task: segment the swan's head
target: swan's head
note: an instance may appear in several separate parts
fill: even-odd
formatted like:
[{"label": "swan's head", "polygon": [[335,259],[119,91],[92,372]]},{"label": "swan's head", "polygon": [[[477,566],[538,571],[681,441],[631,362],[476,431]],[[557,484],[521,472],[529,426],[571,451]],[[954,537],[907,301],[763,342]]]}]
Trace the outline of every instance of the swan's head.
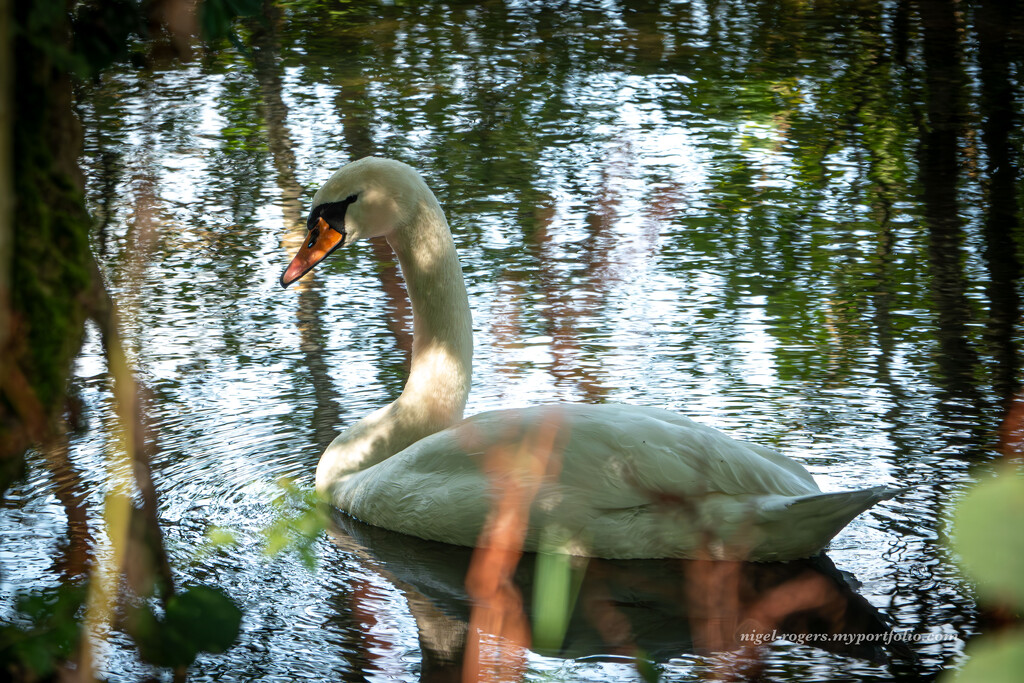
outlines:
[{"label": "swan's head", "polygon": [[424,197],[433,197],[417,172],[406,164],[388,159],[368,157],[347,165],[336,171],[315,194],[307,221],[308,233],[299,250],[281,277],[281,285],[285,287],[298,280],[339,247],[364,239],[389,235],[409,224]]}]

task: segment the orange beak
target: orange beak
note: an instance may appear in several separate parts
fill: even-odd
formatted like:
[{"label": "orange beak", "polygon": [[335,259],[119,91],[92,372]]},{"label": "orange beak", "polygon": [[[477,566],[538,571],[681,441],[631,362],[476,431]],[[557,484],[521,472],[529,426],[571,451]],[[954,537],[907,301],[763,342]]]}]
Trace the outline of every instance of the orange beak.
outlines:
[{"label": "orange beak", "polygon": [[286,270],[282,275],[280,281],[282,287],[286,287],[299,279],[336,249],[344,244],[346,234],[333,228],[321,216],[316,226],[309,230],[304,242]]}]

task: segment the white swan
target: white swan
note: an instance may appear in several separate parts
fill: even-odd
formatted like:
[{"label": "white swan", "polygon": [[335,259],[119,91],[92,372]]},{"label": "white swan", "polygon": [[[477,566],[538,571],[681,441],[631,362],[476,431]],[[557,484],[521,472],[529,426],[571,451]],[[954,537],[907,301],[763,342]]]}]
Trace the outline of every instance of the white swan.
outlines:
[{"label": "white swan", "polygon": [[763,561],[812,556],[861,511],[899,491],[882,487],[823,494],[804,467],[772,450],[733,439],[670,411],[623,405],[555,405],[487,412],[461,419],[471,382],[472,348],[471,316],[461,268],[443,211],[422,178],[409,166],[393,160],[366,158],[340,168],[314,196],[307,238],[280,280],[287,287],[341,245],[383,235],[397,254],[413,308],[414,334],[411,369],[400,397],[349,427],[324,452],[316,469],[316,490],[338,508],[367,523],[422,538],[468,546],[475,546],[498,494],[514,490],[531,497],[524,549],[548,549],[609,558],[643,558],[713,556]]}]

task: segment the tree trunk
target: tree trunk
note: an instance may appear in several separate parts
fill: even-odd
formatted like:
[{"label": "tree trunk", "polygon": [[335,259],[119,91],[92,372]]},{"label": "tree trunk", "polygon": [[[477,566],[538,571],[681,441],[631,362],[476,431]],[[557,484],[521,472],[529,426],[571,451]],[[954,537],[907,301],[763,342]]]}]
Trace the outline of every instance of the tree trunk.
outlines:
[{"label": "tree trunk", "polygon": [[[0,492],[20,470],[24,451],[33,443],[44,442],[63,429],[60,424],[72,362],[80,348],[94,271],[89,246],[90,219],[84,204],[82,176],[77,161],[83,135],[73,107],[70,3],[11,2],[4,19],[11,19],[18,28],[11,40],[0,41],[12,54],[13,70],[13,96],[9,99],[11,124],[3,131],[10,136],[10,176],[5,184],[0,170],[0,207],[2,211],[5,185],[13,202],[11,220],[0,227],[0,298],[5,275],[10,288],[7,301],[0,299],[0,341],[3,345],[0,366]],[[10,260],[3,261],[6,246]]]}]

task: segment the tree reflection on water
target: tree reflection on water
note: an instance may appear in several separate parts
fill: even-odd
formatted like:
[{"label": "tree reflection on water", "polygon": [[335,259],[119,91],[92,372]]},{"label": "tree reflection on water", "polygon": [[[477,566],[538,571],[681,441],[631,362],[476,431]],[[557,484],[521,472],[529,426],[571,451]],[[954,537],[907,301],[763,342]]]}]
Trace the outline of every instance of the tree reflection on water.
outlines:
[{"label": "tree reflection on water", "polygon": [[[97,221],[92,248],[121,317],[126,353],[147,397],[136,452],[150,455],[153,483],[142,514],[168,585],[218,585],[246,611],[238,643],[222,655],[200,655],[194,673],[229,680],[388,676],[436,680],[494,668],[495,676],[621,679],[613,656],[639,657],[645,675],[891,680],[931,677],[957,661],[964,642],[981,630],[974,599],[940,543],[948,504],[997,456],[993,438],[1003,424],[1004,451],[1021,405],[1020,75],[1024,69],[1024,7],[995,0],[863,2],[603,2],[367,3],[266,1],[258,17],[233,24],[240,45],[162,45],[194,61],[171,61],[156,40],[133,43],[135,54],[76,87],[75,101],[84,129],[85,198]],[[269,500],[281,475],[309,488],[318,453],[342,427],[395,397],[408,370],[411,320],[401,276],[385,242],[369,245],[370,259],[340,256],[288,298],[278,295],[274,275],[302,237],[311,191],[345,161],[370,154],[396,157],[421,170],[445,207],[462,257],[474,313],[477,375],[468,412],[525,403],[618,401],[669,407],[795,456],[831,489],[888,482],[911,488],[837,536],[827,558],[783,565],[689,562],[550,561],[514,552],[501,564],[481,564],[472,592],[464,586],[472,552],[396,537],[345,519],[309,545],[321,568],[313,574],[288,557],[265,560],[255,539],[275,520]],[[8,489],[0,521],[0,613],[10,634],[23,634],[26,604],[49,620],[67,601],[18,602],[17,594],[44,593],[88,572],[108,551],[102,508],[117,426],[98,329],[90,328],[72,380],[74,432],[29,454],[27,475]],[[910,632],[955,637],[896,648],[832,649],[778,644],[736,649],[735,633],[750,620],[782,634]],[[539,564],[576,585],[559,646],[538,646],[534,599]],[[131,642],[115,628],[98,660],[112,679],[150,675]],[[512,624],[519,660],[502,661],[473,627],[487,620]],[[196,557],[210,527],[237,529],[237,545]],[[472,610],[498,593],[507,599],[490,616]],[[4,417],[17,402],[4,378]],[[132,582],[155,570],[136,562]]]}]

